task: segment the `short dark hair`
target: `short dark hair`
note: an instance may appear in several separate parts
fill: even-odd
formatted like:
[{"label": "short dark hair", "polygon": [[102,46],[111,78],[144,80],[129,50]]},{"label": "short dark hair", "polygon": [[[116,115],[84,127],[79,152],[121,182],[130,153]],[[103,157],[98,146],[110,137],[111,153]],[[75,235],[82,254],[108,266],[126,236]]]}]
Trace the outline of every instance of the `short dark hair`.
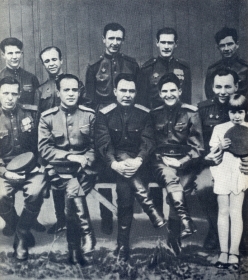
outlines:
[{"label": "short dark hair", "polygon": [[245,96],[238,94],[233,94],[232,96],[231,94],[228,105],[228,110],[234,111],[245,110],[247,113],[248,109],[248,101]]},{"label": "short dark hair", "polygon": [[176,30],[172,28],[168,27],[164,27],[164,28],[158,30],[156,36],[157,41],[159,42],[160,38],[160,35],[165,34],[173,34],[174,36],[174,41],[177,42],[178,38],[178,36]]},{"label": "short dark hair", "polygon": [[15,78],[8,76],[4,77],[4,78],[0,80],[0,89],[2,85],[7,84],[12,85],[17,84],[18,86],[18,92],[20,88],[20,84]]},{"label": "short dark hair", "polygon": [[223,39],[229,36],[232,36],[233,39],[236,44],[238,41],[238,35],[236,29],[232,28],[224,27],[216,33],[214,37],[217,44],[218,45],[222,39]]},{"label": "short dark hair", "polygon": [[106,36],[107,31],[111,30],[114,31],[121,30],[123,33],[123,41],[125,38],[125,29],[122,25],[118,23],[113,22],[108,24],[104,27],[103,34],[104,39]]},{"label": "short dark hair", "polygon": [[39,56],[41,61],[42,61],[43,64],[42,55],[42,54],[46,52],[47,51],[54,49],[58,52],[59,58],[61,61],[62,57],[62,53],[60,49],[58,47],[54,46],[51,46],[47,47],[41,51]]},{"label": "short dark hair", "polygon": [[134,82],[136,87],[136,76],[133,74],[125,73],[121,73],[117,75],[114,81],[114,85],[116,89],[118,85],[118,84],[120,81],[121,80],[125,80],[130,82]]},{"label": "short dark hair", "polygon": [[173,73],[171,72],[172,73],[168,73],[162,76],[159,81],[158,84],[159,91],[161,91],[162,88],[164,84],[169,83],[170,83],[170,82],[175,84],[178,88],[179,89],[181,88],[180,81],[178,77]]},{"label": "short dark hair", "polygon": [[79,81],[78,77],[72,74],[62,74],[60,75],[59,75],[57,80],[55,81],[56,83],[57,90],[60,91],[60,84],[63,79],[73,79],[77,81],[79,86]]},{"label": "short dark hair", "polygon": [[1,41],[0,45],[0,49],[1,49],[4,54],[5,52],[5,47],[8,46],[15,46],[19,49],[22,50],[23,48],[23,43],[18,39],[14,37],[8,37],[10,38],[5,38],[5,39]]},{"label": "short dark hair", "polygon": [[239,81],[239,77],[237,73],[233,70],[225,67],[220,67],[222,68],[218,68],[212,73],[211,78],[212,84],[212,88],[214,83],[214,79],[217,75],[220,76],[225,76],[229,75],[229,74],[233,76],[234,82],[234,84],[237,84]]}]

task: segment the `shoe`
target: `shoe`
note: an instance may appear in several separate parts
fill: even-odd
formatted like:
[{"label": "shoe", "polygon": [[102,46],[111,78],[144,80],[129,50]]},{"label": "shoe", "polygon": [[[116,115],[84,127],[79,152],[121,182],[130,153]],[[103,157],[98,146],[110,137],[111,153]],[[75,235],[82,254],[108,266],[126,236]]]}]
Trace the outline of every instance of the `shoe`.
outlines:
[{"label": "shoe", "polygon": [[36,231],[39,232],[45,232],[46,230],[45,226],[44,226],[38,222],[37,218],[32,225],[32,227],[31,228]]},{"label": "shoe", "polygon": [[[222,261],[217,261],[214,266],[219,269],[227,269],[229,265],[227,264],[229,263],[220,262]],[[221,254],[227,254],[228,256],[228,253],[226,252],[221,252]]]},{"label": "shoe", "polygon": [[[240,265],[240,256],[235,254],[229,254],[229,257],[227,265],[228,265],[228,269],[236,271],[239,269]],[[231,263],[229,262],[230,256],[233,256],[237,258],[237,262]]]},{"label": "shoe", "polygon": [[56,234],[64,230],[66,230],[66,225],[65,221],[57,221],[55,224],[48,229],[47,234]]}]

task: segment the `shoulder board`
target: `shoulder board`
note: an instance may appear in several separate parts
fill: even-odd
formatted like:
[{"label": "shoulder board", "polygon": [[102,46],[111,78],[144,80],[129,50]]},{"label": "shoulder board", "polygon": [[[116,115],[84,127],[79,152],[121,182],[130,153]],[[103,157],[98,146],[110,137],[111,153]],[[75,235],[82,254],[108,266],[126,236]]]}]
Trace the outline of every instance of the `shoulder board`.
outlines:
[{"label": "shoulder board", "polygon": [[211,69],[217,66],[223,62],[224,61],[220,60],[216,62],[208,67],[208,69]]},{"label": "shoulder board", "polygon": [[188,68],[189,68],[189,64],[185,61],[181,59],[176,59],[178,58],[174,59],[179,63]]},{"label": "shoulder board", "polygon": [[122,54],[121,55],[124,59],[129,61],[130,62],[137,63],[135,58],[127,56],[128,55]]},{"label": "shoulder board", "polygon": [[133,106],[144,111],[148,113],[150,112],[150,108],[149,110],[148,108],[144,106],[139,104],[136,104]]},{"label": "shoulder board", "polygon": [[156,108],[152,109],[152,111],[155,111],[160,110],[164,108],[164,105],[163,105],[161,106],[160,106]]},{"label": "shoulder board", "polygon": [[157,59],[156,58],[152,58],[150,59],[142,65],[142,68],[145,68],[150,66],[156,63]]},{"label": "shoulder board", "polygon": [[239,63],[243,65],[248,67],[248,62],[240,58],[237,59]]},{"label": "shoulder board", "polygon": [[78,108],[83,111],[86,111],[94,113],[96,112],[92,109],[83,105],[79,105]]},{"label": "shoulder board", "polygon": [[198,103],[197,106],[198,104],[198,108],[206,107],[211,105],[215,102],[214,101],[213,99],[209,99]]},{"label": "shoulder board", "polygon": [[22,109],[26,110],[30,110],[37,111],[38,110],[38,106],[29,104],[20,104]]},{"label": "shoulder board", "polygon": [[185,104],[182,104],[181,108],[186,108],[191,110],[195,112],[198,111],[198,108],[195,106],[189,104],[183,103]]},{"label": "shoulder board", "polygon": [[43,116],[43,117],[51,114],[57,112],[59,108],[57,106],[52,108],[51,108],[47,110],[42,113],[41,112],[41,116]]},{"label": "shoulder board", "polygon": [[100,110],[101,113],[106,114],[113,110],[113,109],[117,107],[117,104],[115,103],[113,103],[109,105],[108,106],[103,108],[103,109]]}]

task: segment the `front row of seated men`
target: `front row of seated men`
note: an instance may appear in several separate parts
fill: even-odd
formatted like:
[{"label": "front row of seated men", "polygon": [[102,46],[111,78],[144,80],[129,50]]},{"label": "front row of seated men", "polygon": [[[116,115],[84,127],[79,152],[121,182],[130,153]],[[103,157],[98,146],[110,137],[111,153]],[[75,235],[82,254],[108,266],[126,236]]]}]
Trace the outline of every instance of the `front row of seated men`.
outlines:
[{"label": "front row of seated men", "polygon": [[[129,256],[129,238],[133,214],[133,202],[135,197],[149,217],[154,227],[162,227],[165,223],[163,216],[149,199],[142,173],[147,162],[151,162],[154,175],[160,186],[167,189],[170,208],[168,229],[169,233],[168,243],[178,255],[181,249],[181,239],[194,233],[196,228],[188,212],[183,188],[192,188],[195,177],[194,167],[204,153],[202,123],[196,107],[180,102],[181,89],[179,80],[175,74],[169,73],[162,77],[159,83],[160,95],[165,104],[149,113],[148,109],[135,103],[136,87],[135,77],[131,74],[120,74],[116,77],[114,93],[116,97],[116,102],[100,110],[95,118],[94,110],[78,104],[79,94],[79,80],[75,75],[63,74],[56,80],[57,92],[61,102],[59,106],[43,112],[38,126],[37,108],[32,105],[19,105],[18,100],[20,95],[18,81],[10,77],[6,77],[0,81],[0,100],[1,106],[0,119],[1,175],[0,216],[15,230],[14,255],[19,260],[26,260],[28,256],[28,247],[34,246],[35,241],[30,231],[31,225],[38,215],[44,198],[50,185],[55,189],[64,190],[66,205],[65,209],[67,229],[67,238],[70,263],[84,265],[88,254],[94,249],[96,242],[85,197],[95,185],[97,174],[94,166],[95,149],[115,175],[117,184],[118,226],[117,248],[116,252],[118,259],[126,261]],[[214,75],[216,84],[213,88],[223,87],[222,92],[215,91],[220,103],[232,93],[225,91],[227,81],[234,83],[235,79],[232,70],[217,70]],[[26,152],[33,152],[34,156],[27,165],[21,166],[14,171],[7,171],[8,163],[15,157]],[[23,212],[18,220],[14,205],[14,194],[19,190],[23,190],[25,199]],[[205,160],[217,163],[221,160],[221,153],[213,151],[205,155]],[[45,172],[41,173],[38,164],[38,157],[45,167]],[[38,130],[38,151],[37,148],[37,128]],[[222,77],[226,78],[222,86]],[[242,167],[247,173],[247,166]]]}]

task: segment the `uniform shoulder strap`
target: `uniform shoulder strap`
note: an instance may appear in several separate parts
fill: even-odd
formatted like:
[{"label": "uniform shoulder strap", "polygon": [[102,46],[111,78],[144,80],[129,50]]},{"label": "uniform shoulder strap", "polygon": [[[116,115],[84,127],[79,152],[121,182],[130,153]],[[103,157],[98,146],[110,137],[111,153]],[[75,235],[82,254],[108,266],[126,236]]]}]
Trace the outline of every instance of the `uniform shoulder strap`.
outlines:
[{"label": "uniform shoulder strap", "polygon": [[148,113],[151,112],[149,111],[151,110],[146,107],[140,104],[136,104],[133,106],[144,111]]},{"label": "uniform shoulder strap", "polygon": [[83,111],[86,111],[94,113],[96,112],[92,109],[83,105],[79,105],[78,108]]},{"label": "uniform shoulder strap", "polygon": [[113,109],[117,107],[117,104],[115,103],[113,103],[109,105],[100,110],[101,113],[106,114],[113,110]]},{"label": "uniform shoulder strap", "polygon": [[21,108],[25,110],[27,110],[38,111],[38,106],[29,104],[20,104]]},{"label": "uniform shoulder strap", "polygon": [[181,108],[185,108],[190,109],[190,110],[195,112],[198,111],[198,108],[195,106],[189,104],[183,103],[185,104],[182,104]]},{"label": "uniform shoulder strap", "polygon": [[52,108],[51,108],[47,110],[42,113],[41,112],[41,116],[44,116],[42,117],[49,115],[58,111],[59,109],[57,106]]}]

